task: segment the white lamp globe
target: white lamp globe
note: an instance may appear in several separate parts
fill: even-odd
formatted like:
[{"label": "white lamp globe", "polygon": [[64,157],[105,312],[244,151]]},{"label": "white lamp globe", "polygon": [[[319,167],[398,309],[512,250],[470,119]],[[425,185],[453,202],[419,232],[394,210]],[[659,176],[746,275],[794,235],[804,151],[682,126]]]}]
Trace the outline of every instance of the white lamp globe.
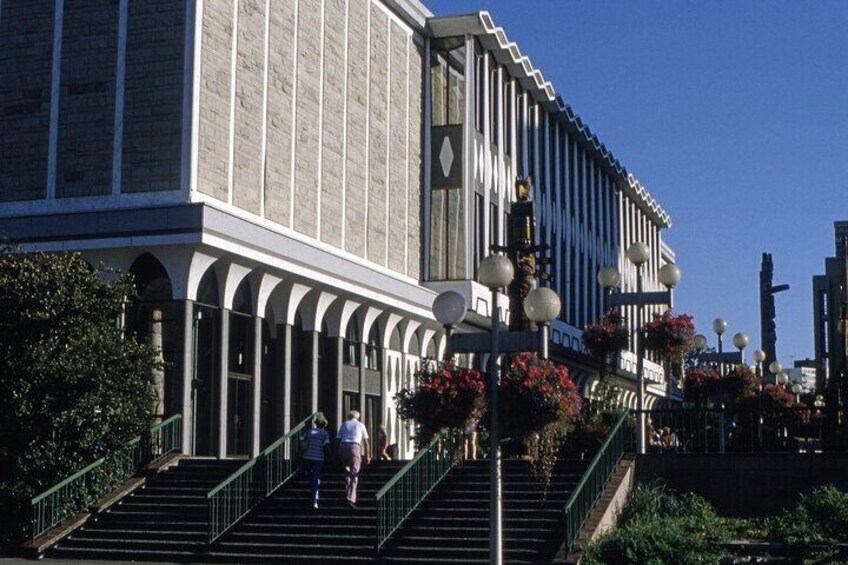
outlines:
[{"label": "white lamp globe", "polygon": [[643,264],[649,260],[650,256],[650,249],[648,245],[642,242],[636,242],[627,247],[626,254],[627,258],[634,264],[638,266]]},{"label": "white lamp globe", "polygon": [[788,382],[789,378],[787,374],[785,372],[781,371],[777,376],[777,380],[778,384],[783,385],[784,385]]},{"label": "white lamp globe", "polygon": [[503,255],[494,254],[488,256],[480,263],[479,268],[478,281],[489,289],[497,289],[506,287],[512,281],[514,274],[514,268],[511,261]]},{"label": "white lamp globe", "polygon": [[753,357],[754,361],[758,363],[762,363],[765,360],[766,356],[765,352],[759,349],[758,349],[753,352]]},{"label": "white lamp globe", "polygon": [[702,351],[706,349],[708,342],[706,337],[702,334],[697,334],[694,339],[694,345],[697,350]]},{"label": "white lamp globe", "polygon": [[740,350],[744,349],[748,345],[749,339],[747,335],[741,332],[734,334],[732,340],[733,346]]},{"label": "white lamp globe", "polygon": [[795,395],[800,394],[802,390],[802,386],[798,383],[794,383],[792,386],[792,391]]},{"label": "white lamp globe", "polygon": [[598,270],[597,279],[598,283],[604,288],[613,288],[619,286],[621,278],[619,271],[614,267],[606,267]]},{"label": "white lamp globe", "polygon": [[681,269],[674,263],[667,263],[660,268],[658,274],[660,282],[665,286],[669,288],[676,286],[681,279]]},{"label": "white lamp globe", "polygon": [[777,375],[783,370],[782,365],[777,361],[772,361],[769,366],[769,370],[772,374]]},{"label": "white lamp globe", "polygon": [[724,319],[720,318],[715,318],[712,323],[712,328],[715,333],[720,336],[727,330],[728,323]]},{"label": "white lamp globe", "polygon": [[465,318],[467,309],[465,298],[459,293],[455,291],[446,291],[439,294],[433,302],[432,310],[435,318],[441,325],[450,327],[455,326],[462,322]]},{"label": "white lamp globe", "polygon": [[525,313],[530,320],[539,323],[548,323],[556,319],[559,314],[561,307],[560,297],[551,288],[541,287],[530,291],[524,301],[524,309]]}]

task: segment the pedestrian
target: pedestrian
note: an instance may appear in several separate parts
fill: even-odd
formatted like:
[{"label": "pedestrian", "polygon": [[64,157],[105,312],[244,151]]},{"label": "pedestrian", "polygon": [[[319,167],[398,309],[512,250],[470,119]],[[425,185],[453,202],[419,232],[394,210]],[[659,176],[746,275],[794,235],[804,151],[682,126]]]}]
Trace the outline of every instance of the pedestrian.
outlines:
[{"label": "pedestrian", "polygon": [[463,430],[463,438],[464,456],[466,460],[476,460],[477,442],[477,429],[476,422],[472,421],[467,422]]},{"label": "pedestrian", "polygon": [[325,429],[328,423],[323,414],[319,412],[313,420],[313,427],[301,434],[301,441],[305,447],[302,459],[303,469],[310,479],[311,495],[311,504],[317,510],[318,505],[320,481],[326,454],[330,444],[330,435]]},{"label": "pedestrian", "polygon": [[352,508],[356,508],[358,476],[363,459],[366,465],[370,463],[370,454],[369,435],[364,425],[359,421],[360,413],[352,409],[347,416],[347,420],[340,425],[336,439],[339,441],[339,458],[346,471],[346,496],[347,502]]},{"label": "pedestrian", "polygon": [[382,424],[378,427],[375,450],[375,458],[381,460],[390,460],[391,458],[388,452],[388,436],[386,426]]}]

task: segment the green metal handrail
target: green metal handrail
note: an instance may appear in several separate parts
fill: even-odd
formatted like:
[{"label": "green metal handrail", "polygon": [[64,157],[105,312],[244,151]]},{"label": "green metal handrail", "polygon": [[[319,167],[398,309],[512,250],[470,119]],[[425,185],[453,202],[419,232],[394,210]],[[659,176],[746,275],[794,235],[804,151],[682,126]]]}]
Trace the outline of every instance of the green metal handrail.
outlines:
[{"label": "green metal handrail", "polygon": [[181,415],[177,414],[149,429],[146,433],[131,440],[124,446],[93,462],[32,499],[32,536],[33,540],[72,515],[83,511],[94,502],[104,496],[143,468],[170,453],[181,449]]},{"label": "green metal handrail", "polygon": [[320,413],[316,412],[306,418],[269,446],[256,457],[248,461],[207,493],[208,520],[208,543],[211,544],[237,523],[262,501],[293,477],[295,473],[299,444],[297,440],[299,433]]},{"label": "green metal handrail", "polygon": [[434,437],[434,439],[388,481],[376,494],[377,514],[377,532],[376,547],[378,551],[395,531],[451,469],[454,465],[453,453],[455,441],[453,434],[442,432]]},{"label": "green metal handrail", "polygon": [[630,417],[629,412],[623,412],[611,430],[606,439],[588,466],[581,479],[573,491],[564,509],[565,525],[565,541],[567,549],[571,549],[580,531],[594,508],[606,485],[631,442],[629,437],[631,430],[628,424]]}]

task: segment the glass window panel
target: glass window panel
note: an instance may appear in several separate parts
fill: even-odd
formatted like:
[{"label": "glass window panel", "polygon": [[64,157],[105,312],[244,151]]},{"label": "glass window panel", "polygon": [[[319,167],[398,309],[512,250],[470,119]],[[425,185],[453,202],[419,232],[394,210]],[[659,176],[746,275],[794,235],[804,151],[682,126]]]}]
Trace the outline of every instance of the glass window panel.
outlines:
[{"label": "glass window panel", "polygon": [[447,228],[448,236],[449,253],[448,262],[448,277],[451,279],[465,279],[465,228],[462,197],[461,190],[457,189],[452,189],[448,191],[448,224]]},{"label": "glass window panel", "polygon": [[448,192],[444,190],[434,190],[431,197],[430,234],[430,276],[431,280],[443,280],[447,277],[446,258],[445,231],[445,218],[447,202],[446,194]]},{"label": "glass window panel", "polygon": [[459,124],[463,123],[464,98],[465,94],[464,77],[461,71],[450,67],[448,79],[448,114],[447,119],[449,124]]},{"label": "glass window panel", "polygon": [[446,82],[447,74],[447,62],[441,54],[434,56],[430,69],[431,77],[432,125],[445,125],[447,122],[447,86]]}]

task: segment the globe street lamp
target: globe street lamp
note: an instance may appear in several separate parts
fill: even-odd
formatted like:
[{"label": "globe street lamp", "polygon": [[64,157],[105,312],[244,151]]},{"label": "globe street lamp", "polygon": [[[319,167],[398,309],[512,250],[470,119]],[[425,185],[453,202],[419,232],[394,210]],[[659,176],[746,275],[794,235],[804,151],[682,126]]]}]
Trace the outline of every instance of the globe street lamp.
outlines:
[{"label": "globe street lamp", "polygon": [[777,382],[777,378],[778,374],[782,371],[783,367],[776,359],[769,364],[768,369],[771,374],[775,376],[775,385]]},{"label": "globe street lamp", "polygon": [[795,403],[798,404],[800,399],[800,394],[802,391],[802,387],[800,383],[796,382],[795,384],[794,382],[791,388],[792,392],[795,396]]},{"label": "globe street lamp", "polygon": [[[762,381],[762,372],[761,365],[762,367],[762,362],[766,359],[766,355],[764,351],[758,349],[753,352],[752,357],[756,364],[756,375],[759,380]],[[762,388],[762,383],[761,381],[760,387]]]},{"label": "globe street lamp", "polygon": [[702,334],[696,334],[694,340],[694,347],[699,353],[704,351],[708,345],[708,341],[706,337]]},{"label": "globe street lamp", "polygon": [[733,336],[732,341],[733,345],[739,350],[740,358],[740,362],[744,364],[744,355],[743,350],[749,344],[749,339],[747,335],[741,332],[738,332]]},{"label": "globe street lamp", "polygon": [[503,493],[501,475],[499,400],[500,369],[498,363],[501,353],[539,351],[543,358],[548,357],[548,336],[550,323],[560,314],[561,302],[556,293],[548,288],[535,288],[528,293],[524,300],[524,311],[528,319],[538,324],[538,331],[501,331],[500,311],[498,305],[499,291],[509,285],[515,275],[515,271],[512,261],[504,255],[492,254],[481,261],[478,271],[478,281],[491,290],[491,325],[488,333],[456,333],[451,330],[463,320],[467,309],[464,297],[453,291],[442,292],[433,303],[434,316],[446,328],[448,355],[458,352],[471,353],[489,353],[488,395],[490,420],[490,554],[489,563],[496,565],[503,565]]},{"label": "globe street lamp", "polygon": [[[642,315],[642,306],[651,305],[662,305],[670,307],[672,303],[672,288],[681,280],[681,272],[678,266],[673,263],[668,263],[658,270],[658,276],[661,283],[666,287],[666,291],[654,292],[643,292],[642,270],[645,263],[650,259],[651,251],[648,245],[642,242],[635,242],[628,247],[625,253],[628,260],[636,266],[637,276],[637,285],[636,292],[620,292],[607,295],[608,306],[636,306],[636,331],[634,335],[637,359],[636,375],[637,379],[637,406],[639,427],[638,440],[638,452],[644,454],[646,448],[644,402],[644,350],[641,337]],[[599,270],[597,280],[607,293],[620,284],[621,278],[620,273],[613,267],[606,267]]]}]

